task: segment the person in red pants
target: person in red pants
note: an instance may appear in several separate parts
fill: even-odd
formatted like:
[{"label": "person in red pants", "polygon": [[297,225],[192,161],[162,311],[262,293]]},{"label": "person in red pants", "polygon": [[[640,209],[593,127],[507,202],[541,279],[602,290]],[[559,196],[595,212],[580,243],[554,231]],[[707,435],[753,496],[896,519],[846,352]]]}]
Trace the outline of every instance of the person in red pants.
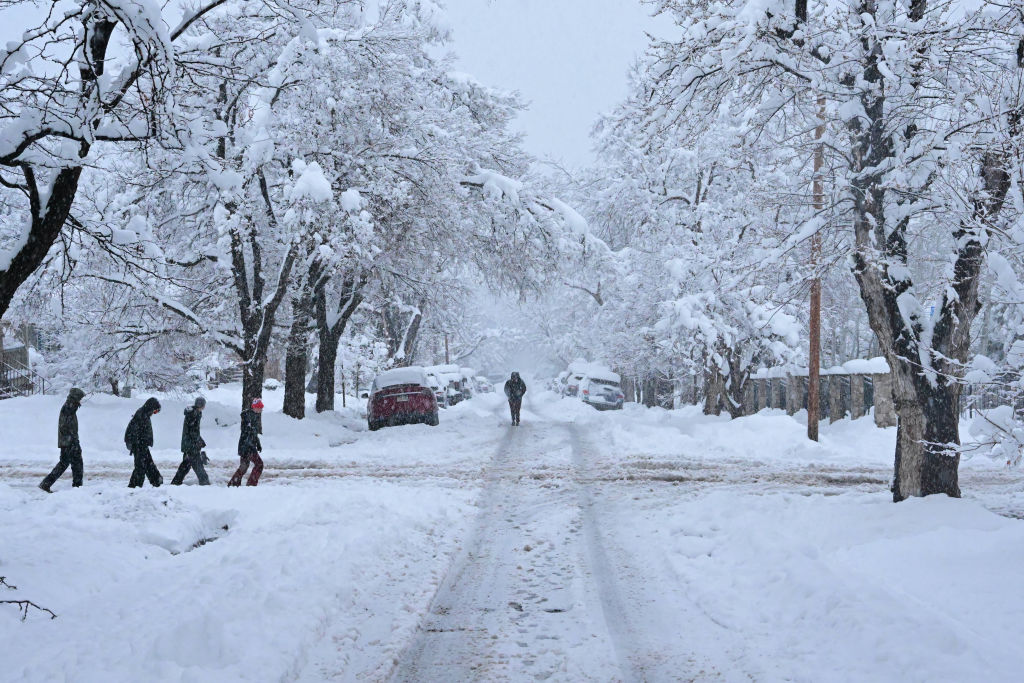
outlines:
[{"label": "person in red pants", "polygon": [[263,462],[260,456],[262,448],[259,437],[261,429],[259,416],[264,408],[264,404],[260,398],[255,398],[252,402],[250,408],[245,410],[241,414],[241,428],[238,446],[238,454],[240,458],[240,465],[228,483],[228,486],[240,486],[243,478],[247,471],[251,462],[254,466],[246,482],[247,486],[256,486],[263,470]]}]

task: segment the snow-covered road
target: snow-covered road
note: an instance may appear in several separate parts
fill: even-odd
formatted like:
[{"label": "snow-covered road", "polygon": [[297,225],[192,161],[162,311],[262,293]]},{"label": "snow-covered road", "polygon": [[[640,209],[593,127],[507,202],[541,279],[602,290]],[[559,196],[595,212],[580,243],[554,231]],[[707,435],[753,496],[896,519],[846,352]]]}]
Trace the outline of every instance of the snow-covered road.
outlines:
[{"label": "snow-covered road", "polygon": [[[19,588],[0,597],[32,599],[61,615],[52,621],[34,611],[23,624],[15,609],[0,610],[0,681],[275,680],[413,681],[962,680],[1013,681],[1024,664],[1012,634],[1024,616],[1024,600],[1013,588],[1024,551],[1024,480],[1018,472],[971,460],[961,469],[965,500],[929,499],[893,506],[888,500],[892,430],[876,430],[867,419],[825,427],[821,445],[807,445],[797,420],[768,413],[732,422],[702,417],[692,411],[628,410],[611,415],[536,392],[528,396],[521,428],[511,428],[500,396],[481,397],[446,412],[439,428],[416,426],[366,432],[352,413],[296,421],[268,412],[264,440],[268,464],[264,482],[256,489],[225,490],[237,426],[230,405],[211,404],[207,431],[214,486],[126,490],[128,463],[114,446],[133,402],[99,398],[81,410],[87,486],[74,492],[64,478],[49,497],[33,487],[52,462],[52,398],[0,402],[0,429],[14,436],[0,449],[0,574]],[[156,457],[166,477],[175,462],[176,407],[158,416]]]},{"label": "snow-covered road", "polygon": [[645,639],[638,639],[629,622],[641,616],[628,614],[618,588],[617,572],[609,560],[598,525],[592,491],[593,482],[585,482],[585,455],[575,426],[529,420],[521,429],[510,428],[488,470],[473,534],[450,569],[433,600],[416,637],[397,664],[395,681],[545,680],[554,676],[576,680],[647,680],[659,678],[646,669],[649,658]]}]

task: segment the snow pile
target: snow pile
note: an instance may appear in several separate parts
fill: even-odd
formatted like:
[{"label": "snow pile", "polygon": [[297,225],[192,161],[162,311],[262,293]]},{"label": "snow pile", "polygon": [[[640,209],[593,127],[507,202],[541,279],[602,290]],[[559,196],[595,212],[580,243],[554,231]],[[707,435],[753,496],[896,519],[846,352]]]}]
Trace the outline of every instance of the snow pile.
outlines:
[{"label": "snow pile", "polygon": [[[471,400],[443,413],[440,427],[412,426],[368,432],[357,407],[296,421],[280,413],[282,391],[266,395],[262,439],[266,469],[259,488],[227,489],[224,484],[237,464],[240,386],[227,385],[207,392],[203,424],[213,486],[200,488],[191,474],[184,487],[126,489],[131,463],[122,442],[125,423],[147,395],[129,399],[89,394],[78,413],[85,461],[85,487],[71,490],[69,474],[59,480],[49,497],[34,487],[56,460],[56,420],[63,396],[38,396],[0,401],[0,434],[19,447],[0,452],[0,516],[4,521],[0,573],[19,589],[2,597],[31,599],[60,615],[53,622],[34,613],[22,624],[16,608],[0,609],[0,642],[4,642],[2,681],[97,680],[319,680],[339,674],[348,680],[386,679],[391,663],[411,637],[455,549],[474,516],[481,466],[493,453],[494,411]],[[167,482],[178,464],[182,413],[193,397],[159,395],[164,409],[154,417],[154,457]],[[373,477],[373,473],[390,469],[392,476]]]},{"label": "snow pile", "polygon": [[230,491],[220,487],[169,487],[132,492],[119,486],[57,494],[41,499],[31,491],[0,484],[0,512],[6,520],[2,568],[19,593],[57,612],[58,620],[33,618],[21,624],[15,609],[0,611],[0,638],[5,644],[4,680],[199,680],[222,679],[276,680],[293,677],[316,661],[309,649],[323,637],[326,623],[347,639],[344,671],[377,676],[389,653],[397,653],[430,597],[430,587],[446,564],[446,550],[463,530],[471,511],[469,493],[361,482],[315,481],[292,486],[270,486]]},{"label": "snow pile", "polygon": [[1018,583],[1018,568],[1024,560],[1024,523],[996,516],[975,503],[936,496],[893,505],[887,493],[827,497],[726,490],[650,506],[617,536],[627,542],[626,552],[659,555],[673,593],[661,598],[672,603],[679,622],[687,624],[688,646],[729,680],[735,675],[756,680],[837,681],[883,680],[1018,680],[1024,661],[1014,635],[1024,615],[1024,600],[1011,587]]}]

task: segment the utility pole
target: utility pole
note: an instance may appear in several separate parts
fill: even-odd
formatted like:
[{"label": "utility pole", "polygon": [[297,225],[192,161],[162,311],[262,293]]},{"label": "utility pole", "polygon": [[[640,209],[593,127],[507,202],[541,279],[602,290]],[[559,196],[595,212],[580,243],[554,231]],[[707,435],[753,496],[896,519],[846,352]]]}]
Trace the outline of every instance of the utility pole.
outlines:
[{"label": "utility pole", "polygon": [[445,364],[450,364],[449,343],[449,337],[447,332],[444,336],[445,354]]},{"label": "utility pole", "polygon": [[[811,242],[810,264],[813,277],[811,281],[810,300],[808,382],[807,435],[810,440],[818,441],[820,413],[820,347],[821,281],[817,271],[820,260],[822,246],[820,228],[812,235]],[[823,147],[821,140],[824,134],[824,97],[818,96],[819,123],[815,131],[815,138],[818,143],[815,148],[813,167],[813,204],[816,216],[822,211],[824,205],[823,188],[821,173],[823,165]]]}]

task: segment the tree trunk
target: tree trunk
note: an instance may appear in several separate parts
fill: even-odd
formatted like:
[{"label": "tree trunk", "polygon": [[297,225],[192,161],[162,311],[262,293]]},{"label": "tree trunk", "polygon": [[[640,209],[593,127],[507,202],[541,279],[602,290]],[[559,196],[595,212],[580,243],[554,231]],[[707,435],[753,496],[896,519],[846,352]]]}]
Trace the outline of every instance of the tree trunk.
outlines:
[{"label": "tree trunk", "polygon": [[[303,419],[305,415],[306,378],[308,365],[308,350],[309,334],[313,317],[313,297],[312,284],[307,281],[293,299],[292,310],[293,317],[286,350],[284,400],[283,413],[297,419]],[[311,269],[310,277],[315,278],[319,269]]]},{"label": "tree trunk", "polygon": [[286,351],[285,368],[284,398],[283,413],[297,419],[303,419],[305,415],[305,402],[306,372],[308,364],[308,350],[306,340],[308,332],[306,325],[296,318],[293,322]]},{"label": "tree trunk", "polygon": [[326,279],[315,288],[313,298],[319,344],[319,351],[317,369],[317,388],[316,411],[320,413],[335,409],[335,369],[337,357],[338,345],[349,320],[363,300],[363,291],[367,282],[367,276],[363,274],[358,277],[348,277],[343,281],[340,296],[336,305],[328,308]]},{"label": "tree trunk", "polygon": [[242,363],[243,374],[242,399],[242,410],[249,408],[253,400],[262,396],[263,385],[265,373],[266,355],[265,349],[261,354],[253,353],[252,355],[248,354],[250,360]]},{"label": "tree trunk", "polygon": [[961,387],[955,379],[942,379],[934,385],[928,383],[912,365],[902,363],[897,370],[894,366],[893,391],[896,411],[898,416],[897,443],[892,489],[894,501],[898,502],[910,496],[924,496],[941,493],[960,498],[958,482],[959,451],[959,417],[957,407]]},{"label": "tree trunk", "polygon": [[743,354],[737,351],[730,351],[727,357],[730,367],[730,375],[722,385],[721,396],[726,409],[733,420],[744,415],[744,405],[746,384],[749,380],[749,367],[745,369],[740,366]]},{"label": "tree trunk", "polygon": [[317,371],[317,388],[316,411],[320,413],[334,409],[335,387],[335,371],[338,347],[340,335],[334,335],[327,327],[320,327],[319,332],[319,349]]},{"label": "tree trunk", "polygon": [[642,402],[644,406],[649,408],[657,406],[657,380],[651,376],[643,380],[642,389]]},{"label": "tree trunk", "polygon": [[703,414],[708,415],[720,415],[721,411],[721,400],[724,383],[724,379],[717,367],[710,369],[706,368],[704,374],[705,392]]}]

